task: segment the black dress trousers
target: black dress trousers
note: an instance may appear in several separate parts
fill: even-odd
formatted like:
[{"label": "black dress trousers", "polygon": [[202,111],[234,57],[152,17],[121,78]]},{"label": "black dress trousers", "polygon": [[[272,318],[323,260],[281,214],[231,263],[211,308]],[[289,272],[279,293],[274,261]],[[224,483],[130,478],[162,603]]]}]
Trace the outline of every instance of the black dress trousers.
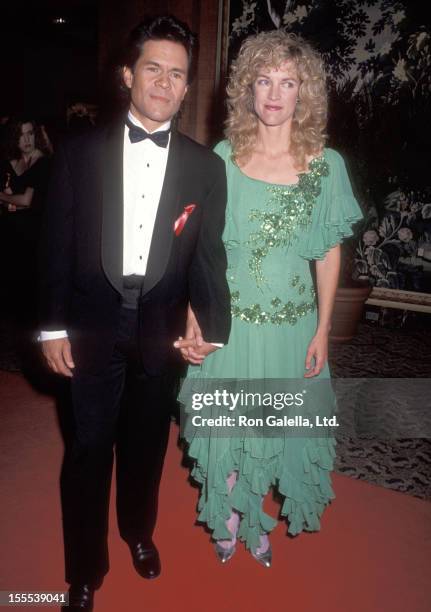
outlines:
[{"label": "black dress trousers", "polygon": [[88,583],[99,587],[110,566],[107,543],[110,489],[112,474],[114,447],[116,454],[117,495],[117,515],[121,537],[128,542],[150,540],[156,523],[159,485],[169,433],[171,410],[177,390],[178,372],[173,372],[168,375],[148,377],[140,364],[137,337],[137,311],[123,307],[113,356],[106,370],[96,375],[81,375],[78,369],[71,381],[74,427],[73,435],[66,448],[61,478],[61,490],[65,552],[66,582]]}]

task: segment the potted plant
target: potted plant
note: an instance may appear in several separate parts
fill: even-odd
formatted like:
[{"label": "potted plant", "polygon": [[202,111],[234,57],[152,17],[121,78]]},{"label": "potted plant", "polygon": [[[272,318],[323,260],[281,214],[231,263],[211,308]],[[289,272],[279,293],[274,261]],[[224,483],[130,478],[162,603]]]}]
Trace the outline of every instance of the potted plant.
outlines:
[{"label": "potted plant", "polygon": [[358,246],[358,237],[356,232],[355,235],[346,240],[341,247],[341,266],[339,286],[336,293],[332,321],[332,325],[330,335],[330,340],[337,342],[346,342],[352,339],[355,335],[364,309],[364,305],[370,294],[372,288],[369,282],[368,278],[355,278],[355,256]]}]

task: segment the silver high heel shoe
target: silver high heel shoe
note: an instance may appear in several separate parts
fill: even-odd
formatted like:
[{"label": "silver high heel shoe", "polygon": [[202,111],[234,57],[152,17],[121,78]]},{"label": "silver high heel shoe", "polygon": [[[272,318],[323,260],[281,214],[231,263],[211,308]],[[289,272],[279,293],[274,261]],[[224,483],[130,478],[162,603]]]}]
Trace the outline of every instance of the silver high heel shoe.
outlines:
[{"label": "silver high heel shoe", "polygon": [[224,564],[231,559],[231,558],[234,554],[236,550],[236,548],[235,544],[233,544],[229,547],[228,548],[222,547],[216,540],[215,545],[215,550],[216,554],[220,561]]},{"label": "silver high heel shoe", "polygon": [[253,557],[262,565],[267,568],[271,568],[272,558],[272,551],[270,543],[268,549],[264,552],[260,553],[251,549],[250,551]]},{"label": "silver high heel shoe", "polygon": [[240,519],[239,515],[234,511],[232,511],[231,518],[233,517],[233,513],[237,515],[237,523],[235,528],[233,528],[233,533],[229,527],[228,530],[232,535],[233,541],[231,541],[231,545],[224,547],[220,545],[219,541],[215,541],[215,551],[217,556],[220,561],[224,564],[231,559],[234,554],[236,550],[236,538],[238,531],[239,527]]}]

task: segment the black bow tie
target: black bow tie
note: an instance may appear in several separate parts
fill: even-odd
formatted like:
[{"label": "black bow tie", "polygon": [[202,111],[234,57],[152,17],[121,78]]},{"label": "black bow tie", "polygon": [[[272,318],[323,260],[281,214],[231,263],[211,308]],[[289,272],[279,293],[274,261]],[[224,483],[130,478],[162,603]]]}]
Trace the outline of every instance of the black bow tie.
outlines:
[{"label": "black bow tie", "polygon": [[150,133],[139,127],[134,124],[127,118],[126,123],[129,129],[129,134],[130,142],[133,143],[139,142],[146,139],[150,139],[152,141],[158,146],[165,148],[167,147],[169,140],[169,136],[170,130],[154,132]]}]

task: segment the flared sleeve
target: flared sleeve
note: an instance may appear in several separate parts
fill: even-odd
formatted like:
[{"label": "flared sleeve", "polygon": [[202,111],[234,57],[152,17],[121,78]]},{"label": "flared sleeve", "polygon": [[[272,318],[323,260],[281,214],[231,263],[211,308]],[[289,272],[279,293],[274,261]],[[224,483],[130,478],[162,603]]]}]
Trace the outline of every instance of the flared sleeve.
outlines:
[{"label": "flared sleeve", "polygon": [[229,158],[231,154],[231,148],[229,142],[226,140],[222,140],[216,144],[213,150],[217,154],[223,159],[226,165],[227,165]]},{"label": "flared sleeve", "polygon": [[317,197],[312,212],[310,225],[304,233],[300,240],[297,251],[300,256],[308,260],[322,259],[328,250],[353,234],[352,226],[364,217],[354,196],[343,158],[335,151],[331,149],[325,149],[324,156],[328,166],[328,172],[326,176],[322,176],[320,193]]}]

